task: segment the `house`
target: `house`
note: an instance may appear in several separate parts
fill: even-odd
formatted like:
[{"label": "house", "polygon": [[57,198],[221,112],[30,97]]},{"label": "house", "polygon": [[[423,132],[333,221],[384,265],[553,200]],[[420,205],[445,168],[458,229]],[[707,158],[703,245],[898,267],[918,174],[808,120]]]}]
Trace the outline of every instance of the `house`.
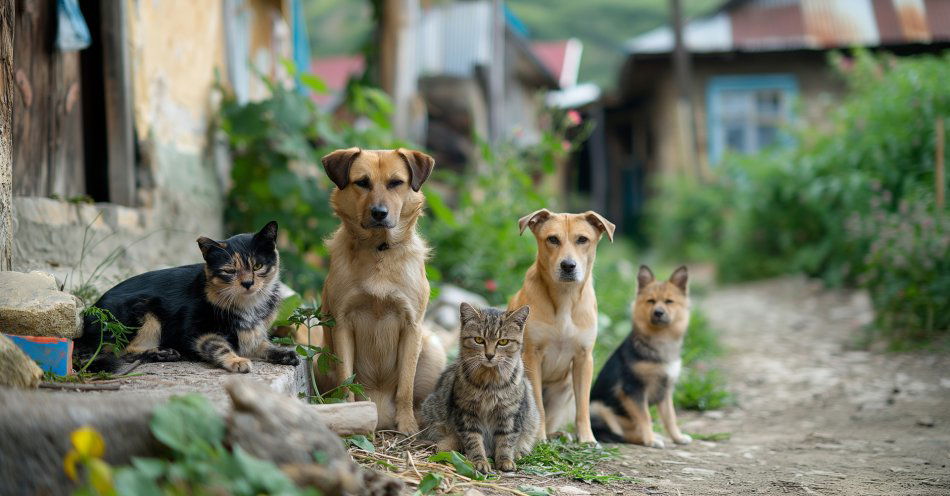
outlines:
[{"label": "house", "polygon": [[[63,49],[53,41],[62,28],[61,2],[0,0],[5,19],[0,29],[1,64],[0,135],[12,128],[12,140],[0,142],[0,179],[12,170],[12,184],[0,180],[0,192],[12,192],[12,201],[0,194],[0,246],[12,254],[12,269],[23,271],[39,269],[53,273],[68,291],[84,285],[101,290],[120,278],[157,268],[201,261],[195,240],[200,235],[223,237],[224,194],[229,178],[227,150],[215,129],[218,82],[234,91],[240,101],[265,97],[266,89],[254,72],[287,81],[282,58],[296,58],[303,36],[299,0],[167,0],[162,2],[96,0],[77,3],[92,43],[81,49]],[[12,237],[3,229],[5,216],[14,226]],[[0,269],[8,269],[10,259],[0,256]]]},{"label": "house", "polygon": [[[397,67],[401,77],[414,82],[412,112],[422,114],[410,124],[414,131],[405,137],[420,144],[433,154],[441,168],[459,169],[468,164],[478,164],[481,159],[475,137],[488,140],[493,133],[491,121],[490,67],[494,62],[492,2],[488,0],[436,3],[406,16],[408,36],[412,41],[411,56],[404,57]],[[541,137],[539,120],[546,92],[575,84],[582,50],[579,40],[533,42],[528,39],[526,30],[510,11],[505,10],[502,100],[495,103],[500,111],[498,137],[525,145],[537,143]],[[361,54],[313,59],[310,70],[327,83],[331,95],[312,95],[317,104],[333,107],[339,103],[347,81],[362,74],[366,66]]]},{"label": "house", "polygon": [[578,165],[588,178],[580,188],[590,194],[600,184],[599,196],[609,216],[632,233],[644,201],[649,175],[662,171],[695,171],[696,167],[715,167],[726,153],[751,153],[782,141],[783,126],[793,123],[821,126],[824,116],[840,98],[845,88],[828,63],[828,51],[858,46],[904,55],[934,52],[950,48],[950,2],[939,0],[730,0],[710,14],[684,24],[684,41],[690,55],[692,76],[689,85],[699,162],[690,164],[689,143],[681,137],[690,133],[689,112],[677,111],[678,90],[671,59],[674,46],[672,29],[664,26],[636,37],[625,43],[628,56],[620,72],[617,92],[586,111],[600,115],[602,123]]}]

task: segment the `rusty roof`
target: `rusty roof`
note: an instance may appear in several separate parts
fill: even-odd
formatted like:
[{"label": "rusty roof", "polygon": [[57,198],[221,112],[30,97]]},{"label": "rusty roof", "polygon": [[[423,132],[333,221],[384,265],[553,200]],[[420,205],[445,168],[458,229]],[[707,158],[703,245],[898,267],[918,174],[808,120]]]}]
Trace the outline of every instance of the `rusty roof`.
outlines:
[{"label": "rusty roof", "polygon": [[[807,49],[829,49],[856,46],[887,46],[950,41],[950,0],[730,0],[712,14],[687,22],[683,36],[691,52],[772,51]],[[628,41],[625,46],[630,53],[657,54],[673,51],[673,38],[671,29],[667,26],[647,32]]]}]

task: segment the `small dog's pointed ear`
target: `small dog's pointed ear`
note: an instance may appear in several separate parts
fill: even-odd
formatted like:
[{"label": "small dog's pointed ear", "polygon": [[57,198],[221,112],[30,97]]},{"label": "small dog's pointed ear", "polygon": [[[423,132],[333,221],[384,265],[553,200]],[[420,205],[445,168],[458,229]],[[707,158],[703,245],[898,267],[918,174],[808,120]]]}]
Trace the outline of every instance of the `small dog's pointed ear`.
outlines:
[{"label": "small dog's pointed ear", "polygon": [[507,319],[517,325],[519,329],[523,330],[527,322],[530,311],[529,305],[524,305],[516,309],[507,312]]},{"label": "small dog's pointed ear", "polygon": [[688,290],[688,272],[687,267],[684,265],[677,268],[672,274],[669,280],[670,282],[679,288],[686,294]]},{"label": "small dog's pointed ear", "polygon": [[655,280],[655,276],[649,267],[645,265],[641,265],[637,276],[638,286],[638,292],[644,288]]},{"label": "small dog's pointed ear", "polygon": [[532,230],[549,219],[552,214],[549,210],[543,208],[538,210],[519,219],[519,233],[522,234],[526,228],[530,227]]},{"label": "small dog's pointed ear", "polygon": [[223,248],[226,246],[223,244],[213,240],[207,237],[199,237],[196,241],[202,253],[203,258],[207,259],[209,253],[213,250],[219,248]]},{"label": "small dog's pointed ear", "polygon": [[355,147],[347,149],[339,149],[324,156],[321,160],[328,176],[335,185],[341,190],[345,188],[349,182],[349,172],[352,164],[361,152],[361,148]]},{"label": "small dog's pointed ear", "polygon": [[253,237],[254,242],[274,246],[276,243],[278,232],[278,223],[275,221],[270,221],[258,232]]},{"label": "small dog's pointed ear", "polygon": [[418,192],[423,184],[429,176],[435,165],[435,160],[430,156],[424,153],[417,151],[400,148],[396,150],[409,169],[410,175],[410,186],[412,190]]},{"label": "small dog's pointed ear", "polygon": [[470,321],[479,317],[480,313],[470,304],[463,301],[460,305],[460,321],[462,328]]},{"label": "small dog's pointed ear", "polygon": [[606,233],[608,238],[612,243],[615,230],[615,225],[596,212],[588,211],[584,213],[586,220],[602,233]]}]

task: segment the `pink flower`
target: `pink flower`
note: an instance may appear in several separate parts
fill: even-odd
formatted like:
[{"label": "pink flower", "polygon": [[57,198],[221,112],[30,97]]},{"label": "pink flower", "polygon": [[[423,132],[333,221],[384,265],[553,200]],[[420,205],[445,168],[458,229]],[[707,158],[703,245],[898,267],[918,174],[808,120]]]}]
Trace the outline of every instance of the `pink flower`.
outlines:
[{"label": "pink flower", "polygon": [[571,147],[572,147],[571,142],[567,140],[563,140],[561,144],[562,148],[565,152],[570,151]]},{"label": "pink flower", "polygon": [[497,284],[495,280],[491,279],[485,281],[485,286],[486,290],[490,292],[493,292],[497,291]]},{"label": "pink flower", "polygon": [[567,115],[568,121],[574,126],[581,124],[582,120],[581,114],[576,110],[568,110]]}]

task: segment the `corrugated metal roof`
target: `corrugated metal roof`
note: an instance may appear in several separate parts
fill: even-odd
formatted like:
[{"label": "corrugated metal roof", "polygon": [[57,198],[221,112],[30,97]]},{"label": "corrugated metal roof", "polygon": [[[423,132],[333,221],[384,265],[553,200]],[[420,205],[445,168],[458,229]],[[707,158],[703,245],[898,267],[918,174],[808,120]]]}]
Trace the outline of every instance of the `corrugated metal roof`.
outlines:
[{"label": "corrugated metal roof", "polygon": [[[870,46],[941,42],[950,41],[950,0],[749,0],[743,1],[731,0],[711,15],[688,22],[685,27],[684,38],[690,51],[704,53],[738,51],[764,51],[806,49],[825,49],[855,46]],[[673,47],[672,30],[668,27],[661,27],[629,40],[625,46],[630,53],[669,53]]]}]

